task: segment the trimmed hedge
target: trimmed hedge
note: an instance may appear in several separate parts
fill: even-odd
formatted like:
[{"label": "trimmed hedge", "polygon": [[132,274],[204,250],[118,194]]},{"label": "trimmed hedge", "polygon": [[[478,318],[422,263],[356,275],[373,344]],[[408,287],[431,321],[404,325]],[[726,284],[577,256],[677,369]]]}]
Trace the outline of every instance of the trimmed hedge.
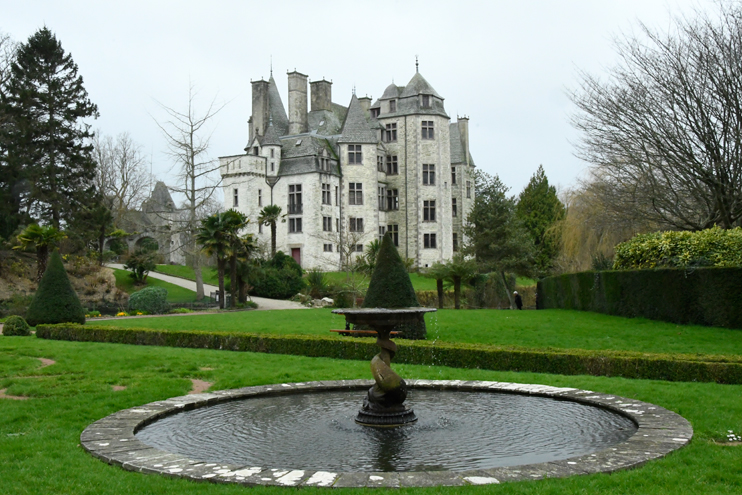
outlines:
[{"label": "trimmed hedge", "polygon": [[12,315],[5,320],[2,331],[4,336],[28,336],[31,334],[30,327],[26,321],[21,317],[16,315]]},{"label": "trimmed hedge", "polygon": [[700,268],[695,270],[669,269],[623,271],[592,271],[549,277],[538,282],[538,309],[570,309],[591,311],[626,317],[639,317],[683,324],[695,324],[733,328],[742,328],[742,268]]},{"label": "trimmed hedge", "polygon": [[[410,341],[399,347],[394,363],[403,364],[430,365],[505,371],[519,371],[571,375],[618,376],[627,378],[709,382],[728,384],[742,384],[742,357],[734,356],[650,354],[633,352],[543,349]],[[184,331],[167,331],[131,328],[85,326],[70,324],[38,325],[36,336],[45,339],[212,349],[283,354],[356,360],[369,360],[379,351],[372,338],[347,339],[337,337]]]}]

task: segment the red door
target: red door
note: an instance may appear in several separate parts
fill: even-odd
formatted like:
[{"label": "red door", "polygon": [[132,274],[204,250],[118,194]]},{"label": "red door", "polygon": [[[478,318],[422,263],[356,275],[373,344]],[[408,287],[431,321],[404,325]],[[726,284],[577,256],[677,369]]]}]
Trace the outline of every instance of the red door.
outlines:
[{"label": "red door", "polygon": [[295,261],[301,266],[301,253],[300,248],[291,248],[291,254]]}]

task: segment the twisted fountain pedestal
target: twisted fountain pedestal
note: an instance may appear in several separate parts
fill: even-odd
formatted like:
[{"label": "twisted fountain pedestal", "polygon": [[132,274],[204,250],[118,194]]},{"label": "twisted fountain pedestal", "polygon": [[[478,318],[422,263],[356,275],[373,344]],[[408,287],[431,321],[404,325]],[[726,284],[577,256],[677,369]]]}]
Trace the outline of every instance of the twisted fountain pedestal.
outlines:
[{"label": "twisted fountain pedestal", "polygon": [[382,350],[371,360],[371,369],[375,382],[374,386],[369,390],[355,421],[365,426],[382,427],[394,427],[418,421],[414,411],[404,405],[407,394],[407,388],[404,380],[390,368],[391,362],[397,351],[397,346],[390,338],[390,333],[394,327],[404,323],[417,321],[419,315],[428,312],[435,312],[435,308],[410,307],[393,309],[375,308],[345,309],[332,310],[334,314],[344,314],[347,322],[356,325],[367,325],[378,333],[377,344]]}]

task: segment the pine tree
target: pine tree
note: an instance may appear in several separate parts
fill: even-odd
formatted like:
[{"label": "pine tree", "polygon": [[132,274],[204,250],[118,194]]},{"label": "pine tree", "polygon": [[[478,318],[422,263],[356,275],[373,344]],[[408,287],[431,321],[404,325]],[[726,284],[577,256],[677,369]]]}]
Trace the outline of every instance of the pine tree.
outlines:
[{"label": "pine tree", "polygon": [[85,324],[85,312],[77,295],[73,288],[65,270],[60,254],[55,250],[50,257],[47,268],[39,284],[31,304],[27,310],[26,319],[31,326],[42,324],[73,323]]},{"label": "pine tree", "polygon": [[21,198],[21,207],[36,217],[58,228],[72,217],[82,204],[94,196],[95,163],[91,156],[92,146],[89,141],[93,135],[84,119],[98,116],[97,106],[90,102],[77,67],[70,54],[66,54],[60,43],[49,29],[44,26],[19,47],[11,71],[4,107],[11,123],[2,130],[6,137],[8,161],[14,170],[20,170],[28,187]]},{"label": "pine tree", "polygon": [[565,213],[564,206],[558,198],[554,186],[550,186],[543,168],[540,164],[537,172],[532,176],[528,184],[520,194],[518,200],[516,208],[516,214],[528,231],[534,243],[536,250],[534,261],[534,271],[539,276],[547,276],[558,253],[558,240],[548,232],[550,227],[563,218]]}]

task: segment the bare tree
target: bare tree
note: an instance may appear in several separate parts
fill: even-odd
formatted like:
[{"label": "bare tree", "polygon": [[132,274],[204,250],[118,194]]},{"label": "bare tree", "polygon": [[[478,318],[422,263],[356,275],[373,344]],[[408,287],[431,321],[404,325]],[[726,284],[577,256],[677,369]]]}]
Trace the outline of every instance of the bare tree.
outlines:
[{"label": "bare tree", "polygon": [[142,153],[142,147],[133,141],[128,133],[121,133],[115,139],[110,136],[103,136],[98,132],[93,140],[94,148],[94,158],[98,164],[96,180],[97,189],[110,201],[115,225],[120,228],[127,212],[139,208],[147,196],[152,179],[151,175],[146,168],[146,160]]},{"label": "bare tree", "polygon": [[698,230],[718,225],[726,229],[742,225],[742,7],[737,3],[719,3],[718,18],[699,12],[692,18],[676,18],[671,33],[661,34],[641,25],[642,37],[626,36],[615,43],[622,63],[610,70],[606,81],[583,73],[580,89],[571,95],[580,112],[573,117],[573,125],[583,133],[577,155],[601,169],[594,186],[602,188],[604,206],[615,212],[673,229]]},{"label": "bare tree", "polygon": [[218,161],[209,157],[208,152],[211,134],[208,130],[208,125],[213,117],[224,107],[212,100],[205,112],[199,113],[196,109],[196,99],[197,93],[191,83],[189,91],[186,111],[179,111],[157,102],[167,116],[165,121],[154,120],[165,136],[168,144],[168,154],[174,162],[178,185],[170,189],[185,196],[184,217],[176,228],[186,237],[182,247],[186,255],[187,263],[193,268],[197,286],[197,300],[203,299],[204,295],[202,271],[202,258],[195,237],[199,227],[200,218],[199,214],[210,201],[220,182],[217,172],[219,167]]}]

